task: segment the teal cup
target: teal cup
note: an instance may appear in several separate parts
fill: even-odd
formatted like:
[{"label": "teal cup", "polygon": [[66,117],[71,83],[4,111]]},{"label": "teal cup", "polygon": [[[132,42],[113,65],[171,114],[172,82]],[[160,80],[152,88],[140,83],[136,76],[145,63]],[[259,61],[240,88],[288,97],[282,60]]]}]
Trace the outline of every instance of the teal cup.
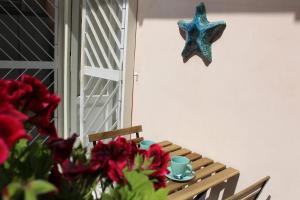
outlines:
[{"label": "teal cup", "polygon": [[140,142],[140,148],[145,150],[149,149],[149,147],[153,144],[154,144],[156,143],[150,140],[144,140]]},{"label": "teal cup", "polygon": [[184,177],[188,175],[193,174],[192,165],[191,167],[190,161],[189,159],[183,156],[173,156],[171,159],[171,171],[173,176],[178,179],[182,179]]}]

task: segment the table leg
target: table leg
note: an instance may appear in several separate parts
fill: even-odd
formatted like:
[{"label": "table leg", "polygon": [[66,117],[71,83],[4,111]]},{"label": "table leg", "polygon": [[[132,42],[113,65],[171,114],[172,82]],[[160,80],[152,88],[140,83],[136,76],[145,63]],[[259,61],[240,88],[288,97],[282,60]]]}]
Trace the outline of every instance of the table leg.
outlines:
[{"label": "table leg", "polygon": [[222,182],[224,183],[221,183],[217,185],[212,188],[211,189],[209,193],[209,195],[207,199],[208,200],[218,200],[219,198],[219,197],[224,189],[226,184],[226,182]]},{"label": "table leg", "polygon": [[194,198],[192,199],[194,200],[205,200],[207,192],[204,192],[199,194]]},{"label": "table leg", "polygon": [[234,176],[227,180],[227,182],[226,182],[224,191],[222,199],[225,199],[233,195],[235,192],[239,178],[239,174],[235,175],[237,176]]},{"label": "table leg", "polygon": [[[225,182],[219,184],[214,187],[210,190],[208,198],[205,200],[218,200],[220,195],[222,195],[222,200],[227,198],[233,195],[235,191],[238,182],[239,176],[239,174],[230,178]],[[223,195],[222,193],[223,190]]]}]

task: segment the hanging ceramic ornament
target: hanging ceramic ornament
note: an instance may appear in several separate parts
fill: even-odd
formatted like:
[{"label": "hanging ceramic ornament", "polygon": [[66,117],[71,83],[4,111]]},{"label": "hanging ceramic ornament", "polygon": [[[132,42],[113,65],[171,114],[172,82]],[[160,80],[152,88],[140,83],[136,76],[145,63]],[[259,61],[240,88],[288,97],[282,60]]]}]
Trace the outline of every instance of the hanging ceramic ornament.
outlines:
[{"label": "hanging ceramic ornament", "polygon": [[226,27],[226,23],[224,21],[210,22],[207,20],[206,11],[204,3],[200,3],[197,7],[195,16],[191,22],[180,20],[178,23],[181,35],[185,38],[186,42],[185,46],[182,52],[183,62],[187,62],[192,56],[197,55],[202,58],[202,59],[207,67],[212,61],[212,57],[211,46],[213,42],[220,38],[222,34]]}]

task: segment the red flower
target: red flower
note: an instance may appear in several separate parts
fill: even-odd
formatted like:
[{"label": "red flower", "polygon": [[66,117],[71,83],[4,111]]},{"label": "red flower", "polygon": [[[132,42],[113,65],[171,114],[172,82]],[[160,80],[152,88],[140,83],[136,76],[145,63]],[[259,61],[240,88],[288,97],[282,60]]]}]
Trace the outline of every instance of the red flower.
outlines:
[{"label": "red flower", "polygon": [[76,161],[75,163],[71,161],[68,159],[69,160],[65,160],[61,165],[64,177],[65,177],[70,180],[76,179],[77,178],[83,175],[86,179],[86,176],[90,175],[92,176],[96,176],[98,175],[97,172],[99,173],[98,169],[99,169],[98,165],[96,165],[86,164],[81,161]]},{"label": "red flower", "polygon": [[[0,112],[0,160],[0,164],[2,164],[8,157],[9,151],[18,140],[22,138],[29,138],[29,137],[24,129],[22,121],[18,120],[18,119],[11,116],[2,114]],[[18,112],[16,111],[10,111],[15,114]]]},{"label": "red flower", "polygon": [[0,164],[4,163],[7,159],[9,155],[9,150],[3,139],[0,138]]},{"label": "red flower", "polygon": [[22,138],[28,138],[28,135],[27,135],[25,130],[24,129],[22,122],[11,117],[10,116],[0,115],[0,138],[4,141],[6,145],[10,148],[15,144],[15,142]]},{"label": "red flower", "polygon": [[65,140],[61,138],[56,138],[50,139],[49,143],[48,141],[48,146],[52,152],[53,158],[55,163],[61,163],[70,157],[73,147],[75,141],[78,136],[75,134],[73,134],[72,137]]},{"label": "red flower", "polygon": [[69,179],[70,180],[77,178],[80,175],[84,174],[86,171],[86,166],[85,166],[81,163],[74,164],[74,163],[69,160],[65,160],[62,164],[61,166],[62,166],[63,175]]},{"label": "red flower", "polygon": [[21,82],[32,87],[32,91],[28,97],[28,101],[26,105],[26,109],[35,112],[39,112],[48,106],[48,99],[50,96],[51,95],[46,86],[45,86],[37,79],[28,75],[23,75],[21,78]]},{"label": "red flower", "polygon": [[4,102],[9,102],[15,105],[15,106],[19,106],[23,105],[22,102],[24,97],[29,94],[32,90],[32,87],[19,81],[13,80],[0,80],[0,91],[1,101]]},{"label": "red flower", "polygon": [[126,166],[127,165],[126,161],[120,162],[115,162],[111,160],[109,160],[109,165],[108,176],[111,180],[116,182],[116,183],[120,184],[124,183],[124,177],[123,170]]},{"label": "red flower", "polygon": [[145,159],[154,159],[148,169],[155,171],[149,176],[150,180],[154,182],[155,190],[166,186],[166,180],[165,176],[168,172],[167,168],[170,159],[169,154],[163,151],[160,146],[156,144],[151,146],[148,151],[143,150],[139,150],[135,144],[127,141],[125,138],[118,137],[115,141],[111,141],[110,143],[106,144],[100,141],[95,147],[92,151],[92,155],[91,164],[95,168],[100,172],[101,171],[102,175],[119,184],[123,184],[126,182],[123,174],[123,170],[126,166],[130,170],[134,164],[134,159],[137,154],[143,155]]},{"label": "red flower", "polygon": [[17,120],[24,121],[28,119],[28,117],[22,113],[18,111],[10,104],[6,102],[4,103],[0,103],[0,115],[4,115],[9,116]]},{"label": "red flower", "polygon": [[97,145],[93,148],[92,153],[92,162],[96,162],[101,163],[101,168],[106,169],[108,168],[108,161],[111,160],[117,162],[129,161],[128,160],[131,154],[132,146],[125,138],[118,137],[116,140],[112,141],[108,144],[104,144],[103,142],[99,141]]},{"label": "red flower", "polygon": [[165,175],[169,173],[168,169],[167,169],[170,158],[169,153],[163,151],[160,145],[156,144],[152,145],[151,145],[149,149],[146,153],[146,159],[150,159],[151,158],[153,159],[152,163],[149,168],[155,171],[154,173],[150,175],[150,180],[153,180],[155,188],[158,189],[162,187],[165,187],[166,183]]},{"label": "red flower", "polygon": [[100,141],[98,143],[92,150],[92,155],[91,164],[97,166],[101,172],[104,177],[107,177],[116,182],[121,183],[124,177],[122,172],[125,166],[129,167],[133,166],[134,158],[138,151],[137,147],[134,143],[128,142],[125,138],[119,137],[117,139],[106,144]]},{"label": "red flower", "polygon": [[56,138],[57,134],[56,129],[54,125],[51,121],[54,112],[58,105],[60,101],[59,97],[55,95],[50,93],[46,86],[45,86],[37,79],[27,75],[21,77],[21,82],[26,85],[29,85],[32,89],[31,93],[26,98],[26,102],[23,109],[26,113],[30,113],[29,122],[36,126],[40,134],[45,135]]},{"label": "red flower", "polygon": [[57,138],[58,136],[56,128],[54,122],[52,122],[48,124],[36,124],[36,126],[40,134],[48,136],[50,136],[50,138]]},{"label": "red flower", "polygon": [[51,168],[51,172],[49,176],[49,181],[59,188],[60,188],[61,185],[62,175],[59,171],[58,165],[56,164],[54,164],[52,170]]},{"label": "red flower", "polygon": [[1,164],[7,159],[9,154],[9,150],[15,143],[17,141],[22,138],[29,138],[24,129],[23,124],[22,122],[27,119],[27,116],[19,112],[10,104],[6,102],[2,102],[4,103],[0,103],[0,164]]},{"label": "red flower", "polygon": [[166,187],[166,182],[167,180],[165,175],[161,176],[156,176],[150,175],[149,179],[153,181],[155,190],[159,190],[158,189]]},{"label": "red flower", "polygon": [[119,137],[115,140],[110,142],[109,145],[111,153],[111,155],[110,160],[117,161],[117,162],[126,161],[129,159],[131,153],[131,149],[132,147],[130,143],[124,138],[123,137]]},{"label": "red flower", "polygon": [[22,112],[26,113],[29,117],[28,121],[33,125],[37,127],[38,131],[43,135],[48,135],[51,137],[57,137],[56,129],[51,121],[52,121],[53,113],[57,107],[60,101],[59,97],[55,95],[50,93],[46,86],[45,86],[37,79],[28,75],[23,75],[20,81],[12,80],[0,80],[0,103],[9,103],[13,104],[15,108],[22,110]]},{"label": "red flower", "polygon": [[153,145],[152,144],[147,152],[146,157],[149,158],[153,158],[153,161],[150,167],[151,169],[156,170],[165,170],[167,173],[168,162],[169,164],[170,158],[169,153],[163,151],[160,145],[156,144]]},{"label": "red flower", "polygon": [[107,144],[105,144],[101,141],[99,141],[96,146],[92,149],[92,152],[91,165],[97,165],[97,166],[102,169],[107,168],[107,165],[111,155],[110,146]]},{"label": "red flower", "polygon": [[29,116],[28,120],[32,125],[36,126],[41,135],[47,135],[51,137],[57,137],[56,129],[51,121],[52,121],[53,113],[57,107],[60,101],[59,97],[55,95],[50,93],[46,86],[45,86],[37,79],[28,75],[23,75],[20,81],[12,80],[0,80],[0,103],[11,103],[16,108],[21,110]]}]

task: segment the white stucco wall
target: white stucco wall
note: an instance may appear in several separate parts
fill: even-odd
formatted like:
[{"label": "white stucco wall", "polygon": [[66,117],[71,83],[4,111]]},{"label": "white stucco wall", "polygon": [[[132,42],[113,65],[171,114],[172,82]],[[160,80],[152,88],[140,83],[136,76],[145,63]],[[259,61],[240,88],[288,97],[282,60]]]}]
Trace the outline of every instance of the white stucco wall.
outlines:
[{"label": "white stucco wall", "polygon": [[228,24],[222,38],[213,45],[213,63],[207,68],[198,57],[192,58],[188,63],[184,64],[181,58],[181,52],[184,45],[184,41],[179,34],[177,24],[178,19],[192,19],[197,2],[190,0],[139,0],[135,70],[139,76],[134,88],[133,111],[133,124],[143,124],[145,137],[157,140],[167,139],[240,170],[241,174],[238,190],[252,183],[265,175],[270,175],[271,179],[263,194],[264,200],[269,193],[276,200],[289,200],[298,199],[300,195],[300,146],[300,12],[300,0],[207,0],[208,19],[212,21],[225,20]]}]

